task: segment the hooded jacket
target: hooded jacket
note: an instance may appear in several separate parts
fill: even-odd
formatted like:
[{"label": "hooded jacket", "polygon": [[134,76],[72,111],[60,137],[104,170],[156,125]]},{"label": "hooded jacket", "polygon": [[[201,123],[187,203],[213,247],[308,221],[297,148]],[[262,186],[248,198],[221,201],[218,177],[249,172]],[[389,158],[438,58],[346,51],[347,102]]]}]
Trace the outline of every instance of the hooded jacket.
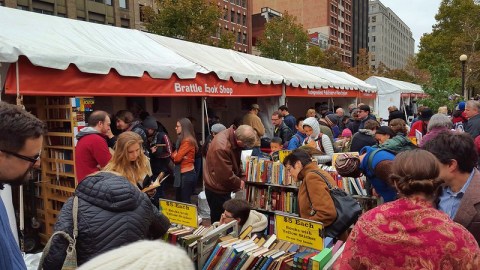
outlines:
[{"label": "hooded jacket", "polygon": [[326,163],[331,161],[334,153],[333,145],[328,136],[324,134],[320,131],[320,125],[317,120],[313,117],[308,117],[310,118],[305,119],[303,123],[304,126],[310,126],[312,129],[312,134],[304,140],[303,145],[307,145],[312,140],[316,141],[317,150],[323,151],[324,155],[319,155],[315,157],[319,163]]},{"label": "hooded jacket", "polygon": [[355,152],[359,152],[363,147],[368,146],[373,146],[377,144],[377,142],[374,137],[375,134],[374,131],[366,129],[360,129],[352,138],[351,142],[350,151]]},{"label": "hooded jacket", "polygon": [[102,134],[92,127],[85,127],[78,133],[76,137],[78,141],[75,150],[75,170],[77,180],[79,184],[87,175],[98,171],[107,165],[111,158],[111,154],[108,148],[106,137]]},{"label": "hooded jacket", "polygon": [[[74,194],[78,199],[78,235],[76,244],[77,260],[79,265],[102,253],[136,241],[151,238],[156,239],[161,237],[168,229],[170,225],[169,220],[155,209],[147,196],[125,178],[112,173],[102,172],[84,179],[78,186]],[[43,266],[45,270],[61,269],[66,255],[67,242],[61,237],[54,237],[50,251],[46,256]],[[72,216],[73,196],[67,200],[62,209],[53,230],[68,232],[73,238],[73,220]]]}]

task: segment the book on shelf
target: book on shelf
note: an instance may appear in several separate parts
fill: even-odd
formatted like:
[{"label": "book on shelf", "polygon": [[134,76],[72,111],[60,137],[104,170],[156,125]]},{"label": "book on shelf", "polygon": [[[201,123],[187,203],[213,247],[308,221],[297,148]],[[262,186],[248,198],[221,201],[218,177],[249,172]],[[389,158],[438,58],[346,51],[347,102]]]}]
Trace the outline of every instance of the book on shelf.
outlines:
[{"label": "book on shelf", "polygon": [[262,186],[248,185],[246,191],[246,199],[253,208],[259,209],[267,211],[277,211],[289,213],[294,214],[298,214],[297,197],[295,191],[282,189],[281,187],[267,186]]},{"label": "book on shelf", "polygon": [[266,159],[255,157],[247,157],[246,162],[246,182],[264,183],[287,186],[291,185],[295,185],[292,176],[290,176],[282,163],[278,161],[273,161]]}]

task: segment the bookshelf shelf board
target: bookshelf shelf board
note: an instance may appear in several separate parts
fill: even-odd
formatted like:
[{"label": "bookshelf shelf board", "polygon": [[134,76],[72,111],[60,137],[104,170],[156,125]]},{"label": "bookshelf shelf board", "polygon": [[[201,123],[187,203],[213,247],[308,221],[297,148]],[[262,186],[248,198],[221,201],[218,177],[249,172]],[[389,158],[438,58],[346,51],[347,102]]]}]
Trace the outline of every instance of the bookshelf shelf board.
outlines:
[{"label": "bookshelf shelf board", "polygon": [[72,160],[57,159],[49,158],[45,158],[44,157],[45,161],[56,163],[55,162],[64,164],[75,165],[74,161]]},{"label": "bookshelf shelf board", "polygon": [[[74,193],[75,189],[76,188],[62,186],[50,184],[47,184],[47,188],[49,188],[57,190],[65,191],[67,192]],[[51,198],[50,193],[47,197],[47,198]]]},{"label": "bookshelf shelf board", "polygon": [[293,213],[286,212],[280,211],[272,211],[260,208],[256,208],[252,207],[251,209],[262,212],[271,214],[275,214],[279,213],[278,214],[294,216],[294,217],[298,217],[300,215]]},{"label": "bookshelf shelf board", "polygon": [[44,121],[51,122],[66,122],[70,123],[72,121],[69,119],[53,119],[51,118]]},{"label": "bookshelf shelf board", "polygon": [[61,132],[47,132],[47,136],[51,136],[66,137],[73,137],[74,135],[73,133]]},{"label": "bookshelf shelf board", "polygon": [[286,188],[298,190],[298,186],[288,185],[283,185],[267,183],[259,182],[253,182],[247,181],[246,184],[249,184],[259,186],[269,186],[273,187]]},{"label": "bookshelf shelf board", "polygon": [[44,148],[51,149],[69,150],[73,150],[75,148],[72,146],[58,146],[54,145],[54,146],[49,145],[45,145]]},{"label": "bookshelf shelf board", "polygon": [[70,173],[62,172],[58,172],[58,173],[54,171],[49,170],[45,170],[46,173],[49,174],[56,175],[58,174],[60,176],[70,177],[74,178],[75,176],[74,174]]},{"label": "bookshelf shelf board", "polygon": [[[57,215],[61,212],[59,210],[49,209],[47,209],[47,213],[50,214]],[[49,222],[49,225],[54,225],[55,223],[54,221],[53,223]]]},{"label": "bookshelf shelf board", "polygon": [[71,105],[69,104],[66,104],[62,105],[44,105],[44,108],[47,109],[70,109],[71,107]]},{"label": "bookshelf shelf board", "polygon": [[57,201],[65,203],[68,199],[70,197],[65,197],[55,196],[49,195],[48,197],[48,201],[49,200]]}]

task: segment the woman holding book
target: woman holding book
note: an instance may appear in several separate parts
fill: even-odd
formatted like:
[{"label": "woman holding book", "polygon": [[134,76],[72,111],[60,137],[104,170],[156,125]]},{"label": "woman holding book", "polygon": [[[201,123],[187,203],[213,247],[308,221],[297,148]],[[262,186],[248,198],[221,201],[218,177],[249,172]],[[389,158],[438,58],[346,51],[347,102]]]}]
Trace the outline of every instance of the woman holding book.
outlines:
[{"label": "woman holding book", "polygon": [[176,151],[172,154],[172,158],[175,165],[174,172],[174,186],[176,190],[176,200],[182,202],[191,203],[191,196],[194,191],[196,183],[196,174],[194,166],[195,160],[195,154],[198,150],[198,145],[194,135],[194,131],[193,126],[190,120],[186,118],[183,118],[177,121],[175,129],[178,136],[176,144]]},{"label": "woman holding book", "polygon": [[313,117],[309,117],[304,120],[303,125],[303,130],[307,136],[302,145],[307,145],[320,151],[322,154],[315,157],[319,163],[326,163],[331,162],[334,151],[333,147],[332,142],[328,136],[320,131],[320,127],[319,123],[317,119]]},{"label": "woman holding book", "polygon": [[480,249],[474,237],[462,226],[454,222],[444,213],[434,208],[435,195],[442,182],[439,178],[439,163],[432,153],[419,149],[399,153],[394,159],[391,178],[400,196],[398,200],[386,203],[367,212],[360,217],[345,245],[345,250],[333,269],[457,269],[480,269]]},{"label": "woman holding book", "polygon": [[111,172],[110,171],[119,173],[127,179],[133,185],[141,189],[148,184],[152,173],[149,160],[143,153],[143,139],[136,133],[131,131],[127,131],[120,134],[117,139],[114,153],[109,163],[105,167],[103,171]]},{"label": "woman holding book", "polygon": [[299,213],[301,218],[322,222],[325,227],[327,227],[335,221],[337,215],[335,206],[330,194],[329,189],[325,181],[327,181],[331,186],[336,187],[336,184],[332,177],[326,172],[320,169],[317,164],[312,161],[312,157],[303,149],[295,149],[292,153],[285,157],[283,162],[289,174],[293,177],[295,181],[302,181],[298,193],[298,197]]}]

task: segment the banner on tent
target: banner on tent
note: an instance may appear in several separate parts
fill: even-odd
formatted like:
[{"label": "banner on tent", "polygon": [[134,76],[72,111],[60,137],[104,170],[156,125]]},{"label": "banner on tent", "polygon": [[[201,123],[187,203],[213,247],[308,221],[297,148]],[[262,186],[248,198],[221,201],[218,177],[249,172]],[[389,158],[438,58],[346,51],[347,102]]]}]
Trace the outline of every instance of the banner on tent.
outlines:
[{"label": "banner on tent", "polygon": [[[140,96],[145,97],[152,96],[189,97],[193,96],[224,97],[282,96],[282,85],[264,84],[251,84],[247,81],[239,83],[230,80],[226,81],[220,80],[214,73],[204,74],[199,74],[193,79],[180,79],[174,73],[170,79],[153,79],[146,73],[141,77],[127,77],[119,75],[114,69],[105,75],[86,73],[81,72],[75,65],[71,65],[65,70],[60,70],[42,67],[34,66],[24,57],[19,57],[19,65],[20,93],[24,95],[61,96]],[[7,94],[16,94],[16,76],[14,68],[10,68],[7,75],[5,88]]]},{"label": "banner on tent", "polygon": [[359,93],[358,97],[364,99],[376,99],[377,94],[373,92],[370,93],[366,92],[359,92]]},{"label": "banner on tent", "polygon": [[287,87],[286,94],[287,97],[352,97],[354,98],[358,96],[359,91],[357,90],[333,89],[335,88],[319,89],[305,89],[301,88]]}]

